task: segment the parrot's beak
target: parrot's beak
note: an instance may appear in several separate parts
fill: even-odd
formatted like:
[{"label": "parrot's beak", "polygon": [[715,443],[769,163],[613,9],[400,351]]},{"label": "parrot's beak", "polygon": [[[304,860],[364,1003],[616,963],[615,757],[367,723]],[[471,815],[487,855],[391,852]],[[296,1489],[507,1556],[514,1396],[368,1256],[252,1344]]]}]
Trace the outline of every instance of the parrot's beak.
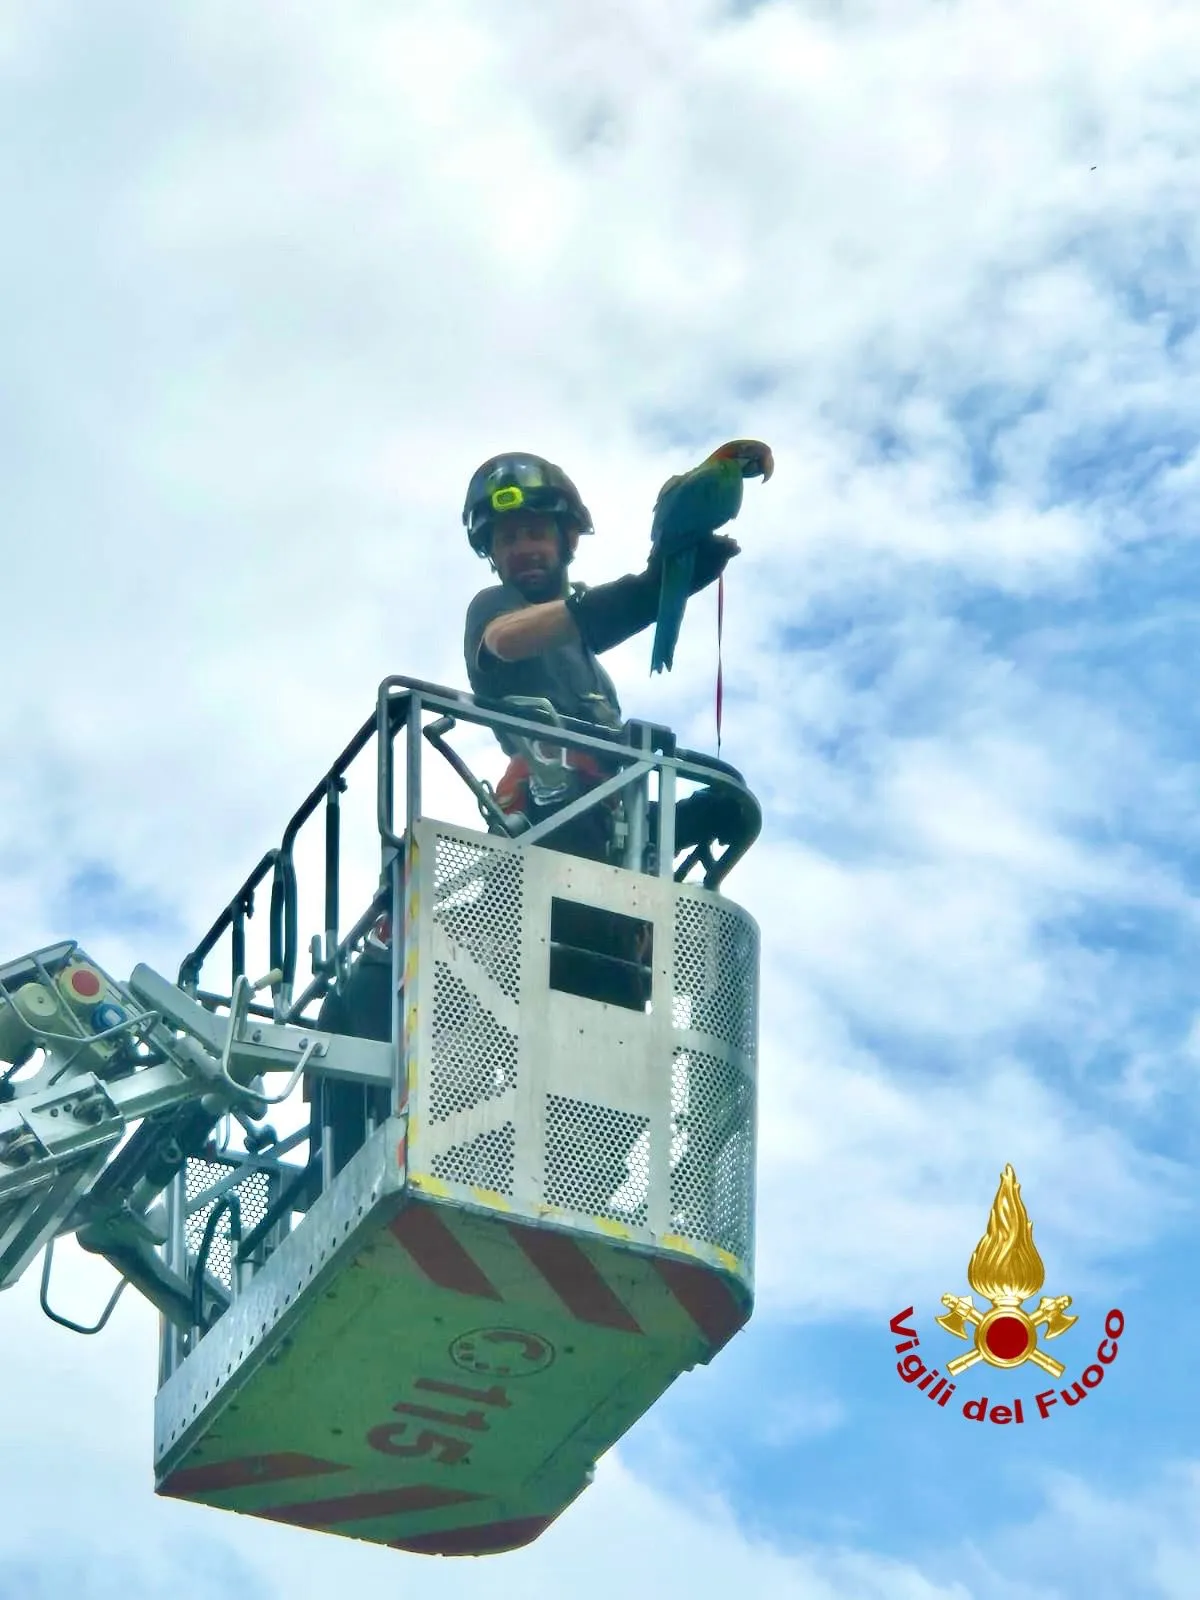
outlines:
[{"label": "parrot's beak", "polygon": [[763,446],[740,457],[744,477],[761,475],[764,482],[770,478],[774,469],[773,456],[769,448]]}]

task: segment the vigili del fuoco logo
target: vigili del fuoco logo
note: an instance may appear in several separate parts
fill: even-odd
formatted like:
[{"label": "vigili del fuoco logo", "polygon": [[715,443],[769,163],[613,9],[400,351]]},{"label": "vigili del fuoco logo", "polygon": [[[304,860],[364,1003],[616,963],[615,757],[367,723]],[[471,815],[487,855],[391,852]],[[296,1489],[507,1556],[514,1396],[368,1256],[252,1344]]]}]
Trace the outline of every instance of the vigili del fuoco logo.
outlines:
[{"label": "vigili del fuoco logo", "polygon": [[[944,1332],[973,1346],[944,1363],[948,1378],[915,1352],[921,1343],[915,1327],[906,1325],[915,1316],[912,1305],[891,1319],[890,1330],[901,1339],[894,1348],[904,1358],[896,1364],[901,1379],[944,1408],[956,1392],[958,1376],[980,1364],[1007,1371],[1031,1364],[1058,1381],[1067,1372],[1067,1365],[1044,1350],[1039,1339],[1054,1340],[1073,1329],[1079,1317],[1067,1314],[1070,1295],[1043,1296],[1031,1314],[1022,1305],[1041,1290],[1045,1277],[1044,1265],[1033,1241],[1033,1231],[1011,1163],[1004,1169],[985,1232],[971,1256],[966,1277],[972,1290],[991,1305],[979,1309],[970,1295],[943,1294],[945,1313],[933,1319]],[[1105,1318],[1104,1333],[1089,1364],[1069,1387],[1048,1387],[1032,1396],[1038,1416],[1044,1420],[1059,1402],[1073,1408],[1103,1381],[1106,1368],[1115,1360],[1124,1326],[1123,1313],[1113,1308]],[[961,1402],[962,1415],[969,1420],[1024,1424],[1024,1399],[1016,1396],[990,1405],[987,1392]]]}]

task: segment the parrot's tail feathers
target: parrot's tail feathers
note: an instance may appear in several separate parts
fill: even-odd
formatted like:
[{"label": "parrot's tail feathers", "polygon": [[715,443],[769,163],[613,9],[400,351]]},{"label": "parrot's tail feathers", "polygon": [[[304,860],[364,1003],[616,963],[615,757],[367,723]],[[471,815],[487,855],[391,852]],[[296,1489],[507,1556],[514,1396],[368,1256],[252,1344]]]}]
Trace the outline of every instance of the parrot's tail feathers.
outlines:
[{"label": "parrot's tail feathers", "polygon": [[652,656],[652,672],[662,667],[672,670],[674,651],[679,636],[694,573],[695,545],[664,558],[659,603]]},{"label": "parrot's tail feathers", "polygon": [[652,650],[651,674],[671,669],[673,662],[674,641],[669,637],[670,630],[666,619],[660,617],[656,627]]}]

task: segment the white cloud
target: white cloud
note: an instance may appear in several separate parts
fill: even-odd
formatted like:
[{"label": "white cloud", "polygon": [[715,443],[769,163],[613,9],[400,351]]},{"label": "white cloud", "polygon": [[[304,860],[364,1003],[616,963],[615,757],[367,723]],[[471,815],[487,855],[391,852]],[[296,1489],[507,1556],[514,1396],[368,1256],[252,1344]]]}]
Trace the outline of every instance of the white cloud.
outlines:
[{"label": "white cloud", "polygon": [[[1042,1509],[1026,1523],[1006,1528],[1002,1537],[968,1546],[964,1562],[950,1557],[946,1564],[963,1574],[977,1600],[1015,1600],[1026,1595],[1061,1600],[1082,1592],[1101,1600],[1189,1600],[1196,1590],[1195,1575],[1200,1566],[1200,1473],[1194,1460],[1171,1461],[1133,1492],[1118,1495],[1093,1487],[1076,1474],[1054,1469],[1038,1474],[1038,1485],[1045,1495]],[[1029,1588],[1014,1584],[1013,1574],[1027,1578]]]},{"label": "white cloud", "polygon": [[[1051,1269],[1097,1292],[1181,1214],[1180,1170],[1160,1153],[1162,1106],[1196,1101],[1195,1048],[1170,951],[1134,960],[1117,924],[1152,923],[1191,961],[1193,780],[1177,681],[1065,673],[1065,664],[1136,653],[1161,624],[1167,651],[1193,624],[1184,594],[1121,606],[1128,551],[1169,586],[1195,520],[1197,339],[1188,322],[1197,255],[1199,20],[1190,4],[798,4],[735,8],[693,0],[583,14],[529,0],[492,15],[465,2],[395,17],[366,2],[245,9],[218,0],[187,22],[134,4],[77,10],[0,4],[0,174],[8,195],[0,375],[4,693],[0,698],[0,959],[72,932],[121,977],[139,959],[170,972],[362,719],[385,672],[462,682],[461,611],[488,574],[467,550],[458,517],[467,474],[498,447],[534,446],[569,468],[601,529],[578,567],[592,581],[641,564],[656,487],[726,435],[759,434],[776,448],[776,478],[749,487],[726,598],[726,751],[765,799],[767,832],[729,888],[761,918],[765,939],[761,1315],[888,1315],[966,1257],[1004,1162],[1015,1162]],[[695,1522],[615,1462],[544,1549],[485,1570],[520,1588],[570,1562],[613,1586],[612,1526],[624,1527],[645,1568],[694,1546],[697,1570],[775,1594],[962,1595],[962,1586],[852,1553],[789,1557],[747,1544],[717,1511]],[[62,1462],[78,1458],[77,1505],[117,1470],[146,1484],[147,1411],[81,1446],[78,1417],[149,1393],[152,1350],[115,1329],[71,1358],[52,1340],[15,1436],[45,1449],[16,1483],[22,1523],[63,1500]],[[671,681],[649,680],[644,638],[611,657],[628,711],[673,724],[687,745],[712,746],[714,598],[694,601]],[[302,1582],[314,1539],[208,1519],[244,1560],[270,1548]],[[967,599],[1043,608],[1038,633],[1015,644],[958,614]],[[160,913],[152,932],[69,897],[87,867],[111,873],[123,904]],[[164,1542],[141,1576],[153,1588],[202,1514],[157,1507]],[[375,886],[368,781],[350,856],[358,892]],[[328,1558],[382,1586],[401,1569],[337,1544]],[[97,1501],[89,1539],[145,1509],[134,1496]],[[842,1400],[833,1393],[778,1424],[820,1435]],[[1183,1558],[1155,1533],[1161,1593],[1182,1593]],[[38,1339],[2,1299],[0,1349]],[[1123,1549],[1152,1548],[1142,1524],[1123,1524]]]}]

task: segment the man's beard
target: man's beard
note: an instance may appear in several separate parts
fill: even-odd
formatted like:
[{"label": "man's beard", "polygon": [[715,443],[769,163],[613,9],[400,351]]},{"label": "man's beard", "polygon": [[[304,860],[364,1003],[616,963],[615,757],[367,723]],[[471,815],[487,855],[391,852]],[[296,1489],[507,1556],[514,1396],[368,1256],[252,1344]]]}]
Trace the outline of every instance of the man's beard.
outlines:
[{"label": "man's beard", "polygon": [[560,563],[548,568],[532,567],[518,574],[514,573],[508,580],[509,584],[520,592],[523,598],[530,603],[539,603],[560,598],[565,589],[565,567]]}]

